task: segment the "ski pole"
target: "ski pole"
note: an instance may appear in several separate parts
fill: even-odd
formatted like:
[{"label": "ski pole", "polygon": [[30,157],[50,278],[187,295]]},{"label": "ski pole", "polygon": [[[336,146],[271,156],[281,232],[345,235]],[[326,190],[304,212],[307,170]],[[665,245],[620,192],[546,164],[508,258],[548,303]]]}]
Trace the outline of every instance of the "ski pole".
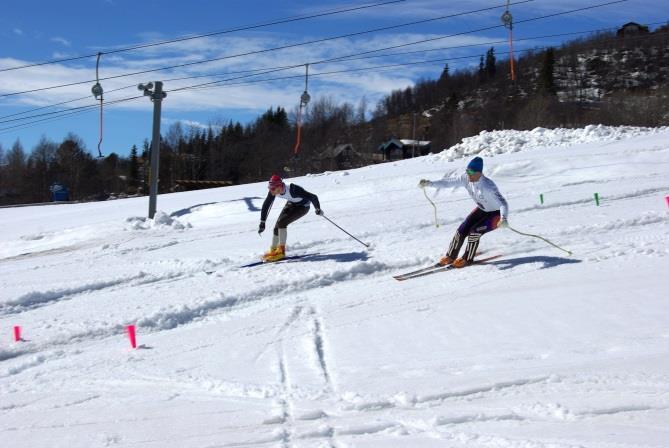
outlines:
[{"label": "ski pole", "polygon": [[521,235],[526,236],[537,238],[542,240],[556,248],[567,253],[570,257],[572,254],[572,252],[562,248],[545,238],[538,235],[535,235],[521,232],[507,225],[507,228],[512,231]]},{"label": "ski pole", "polygon": [[362,244],[366,247],[369,247],[369,244],[363,242],[351,234],[335,223],[322,213],[321,213],[320,217],[321,216],[324,218],[339,229],[348,235],[355,240]]},{"label": "ski pole", "polygon": [[426,198],[430,203],[433,206],[434,210],[435,220],[435,225],[437,229],[439,226],[437,218],[437,208],[435,204],[428,196],[426,192],[424,187],[422,187],[423,192]]}]

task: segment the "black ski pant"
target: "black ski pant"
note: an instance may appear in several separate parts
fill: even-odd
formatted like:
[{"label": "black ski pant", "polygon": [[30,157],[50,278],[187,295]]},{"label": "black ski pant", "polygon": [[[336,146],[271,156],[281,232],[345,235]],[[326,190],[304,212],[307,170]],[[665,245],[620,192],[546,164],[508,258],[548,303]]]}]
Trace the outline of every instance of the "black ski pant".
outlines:
[{"label": "black ski pant", "polygon": [[477,207],[471,212],[459,227],[454,236],[449,247],[447,255],[452,259],[456,259],[464,242],[465,237],[467,237],[468,243],[463,258],[469,262],[473,261],[476,254],[481,236],[486,233],[495,230],[500,219],[500,210],[487,212]]},{"label": "black ski pant", "polygon": [[298,205],[288,202],[283,208],[280,214],[273,231],[274,235],[278,236],[280,234],[278,232],[280,228],[285,229],[291,223],[297,220],[307,214],[310,209],[309,206]]}]

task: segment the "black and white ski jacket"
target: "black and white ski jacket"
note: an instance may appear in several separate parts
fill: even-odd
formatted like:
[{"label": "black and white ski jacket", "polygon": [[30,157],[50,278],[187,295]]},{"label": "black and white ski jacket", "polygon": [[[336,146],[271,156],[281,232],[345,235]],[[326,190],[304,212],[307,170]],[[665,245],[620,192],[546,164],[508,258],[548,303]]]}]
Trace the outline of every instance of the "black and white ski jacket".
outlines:
[{"label": "black and white ski jacket", "polygon": [[287,184],[284,193],[275,196],[270,192],[268,192],[267,196],[262,206],[261,217],[261,221],[265,221],[269,212],[270,208],[274,201],[275,197],[281,198],[297,206],[309,207],[311,202],[317,209],[320,209],[320,204],[317,196],[314,194],[307,191],[298,185],[294,184]]}]

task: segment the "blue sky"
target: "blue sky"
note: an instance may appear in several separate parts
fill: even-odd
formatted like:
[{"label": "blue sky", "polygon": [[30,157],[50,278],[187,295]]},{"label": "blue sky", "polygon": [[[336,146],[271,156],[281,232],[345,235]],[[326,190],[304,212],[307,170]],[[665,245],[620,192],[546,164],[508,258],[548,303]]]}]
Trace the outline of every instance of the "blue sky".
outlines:
[{"label": "blue sky", "polygon": [[[73,0],[58,2],[6,1],[0,19],[0,69],[53,59],[88,54],[174,38],[229,29],[291,17],[381,2],[372,0],[344,2],[332,1],[199,0],[183,1]],[[140,82],[195,76],[202,78],[164,82],[169,95],[163,103],[163,133],[177,120],[194,127],[231,121],[246,123],[270,107],[282,106],[290,112],[296,110],[305,82],[300,78],[233,86],[169,92],[180,87],[219,80],[230,72],[301,64],[499,25],[503,8],[495,10],[310,45],[145,74],[102,81],[106,102],[138,94],[133,86]],[[102,77],[222,57],[500,5],[506,1],[470,0],[466,1],[408,0],[404,2],[336,15],[103,56],[100,71]],[[455,48],[408,55],[345,61],[310,66],[309,91],[312,97],[329,96],[335,101],[358,104],[364,95],[370,107],[391,90],[406,87],[421,78],[439,77],[444,61],[385,70],[368,70],[330,76],[316,76],[321,72],[356,69],[378,65],[468,56],[473,58],[448,61],[452,70],[479,63],[476,58],[490,46],[487,42],[506,39],[507,31],[500,28],[396,49],[379,54],[478,44],[479,47]],[[59,143],[69,131],[81,136],[91,153],[97,153],[99,126],[98,110],[9,129],[21,123],[8,115],[77,98],[89,97],[59,108],[96,104],[90,90],[94,82],[79,85],[12,96],[0,96],[0,145],[7,150],[18,138],[29,152],[42,135]],[[630,0],[613,6],[515,25],[515,39],[618,26],[629,21],[644,23],[667,22],[669,13],[665,0]],[[126,156],[133,143],[139,145],[151,134],[151,102],[146,98],[105,108],[103,154],[115,152]],[[0,72],[0,95],[95,78],[95,57],[81,60]],[[601,3],[607,0],[537,0],[510,7],[516,21]],[[569,37],[533,39],[516,43],[515,49],[558,44]],[[304,74],[303,67],[267,75],[274,77]],[[508,50],[506,44],[496,44],[498,54]],[[56,109],[42,109],[32,114],[48,112]]]}]

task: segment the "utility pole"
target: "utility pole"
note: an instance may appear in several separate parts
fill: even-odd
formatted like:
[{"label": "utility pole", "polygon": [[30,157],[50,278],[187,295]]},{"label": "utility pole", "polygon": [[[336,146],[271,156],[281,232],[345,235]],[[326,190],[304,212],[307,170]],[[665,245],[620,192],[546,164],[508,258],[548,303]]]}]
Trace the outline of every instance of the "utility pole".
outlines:
[{"label": "utility pole", "polygon": [[162,101],[167,95],[162,89],[163,83],[160,81],[155,81],[155,90],[151,91],[154,86],[150,81],[148,84],[139,84],[138,89],[144,92],[144,96],[149,96],[154,105],[153,118],[153,129],[151,151],[150,186],[149,209],[148,218],[153,219],[156,212],[156,208],[158,187],[159,163],[160,137],[161,105]]}]

